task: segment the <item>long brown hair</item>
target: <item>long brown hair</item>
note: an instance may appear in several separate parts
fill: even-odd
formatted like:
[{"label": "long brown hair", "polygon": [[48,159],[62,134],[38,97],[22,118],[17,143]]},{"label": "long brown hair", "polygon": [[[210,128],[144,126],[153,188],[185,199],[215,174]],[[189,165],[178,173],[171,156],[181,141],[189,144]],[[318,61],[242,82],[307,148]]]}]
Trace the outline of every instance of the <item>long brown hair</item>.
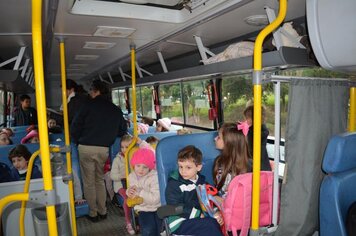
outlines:
[{"label": "long brown hair", "polygon": [[[219,190],[221,189],[224,184],[227,174],[231,173],[232,177],[241,174],[248,172],[248,161],[249,157],[247,140],[242,131],[237,129],[237,124],[233,123],[224,123],[219,130],[221,133],[224,145],[222,152],[216,159],[214,163],[213,173],[215,178],[214,179],[215,184]],[[219,168],[221,171],[221,176],[218,183],[217,177],[219,173]]]}]

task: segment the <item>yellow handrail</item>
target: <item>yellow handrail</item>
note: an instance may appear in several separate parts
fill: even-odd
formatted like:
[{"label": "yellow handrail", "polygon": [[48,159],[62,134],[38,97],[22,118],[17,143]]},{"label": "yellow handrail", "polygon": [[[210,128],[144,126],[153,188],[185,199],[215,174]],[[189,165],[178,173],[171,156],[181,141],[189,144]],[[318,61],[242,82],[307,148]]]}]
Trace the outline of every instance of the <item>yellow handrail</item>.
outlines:
[{"label": "yellow handrail", "polygon": [[279,13],[277,17],[274,21],[261,31],[257,37],[255,42],[254,55],[254,69],[253,73],[254,93],[254,107],[253,130],[253,181],[252,212],[251,231],[251,235],[258,235],[259,221],[259,213],[260,191],[260,187],[261,143],[261,129],[262,121],[261,123],[262,89],[262,45],[265,37],[278,27],[283,21],[286,15],[287,5],[287,0],[280,0]]},{"label": "yellow handrail", "polygon": [[349,125],[349,131],[351,132],[356,131],[356,87],[351,87],[350,90],[350,108]]},{"label": "yellow handrail", "polygon": [[[25,183],[23,192],[26,193],[30,192],[29,191],[30,181],[32,173],[33,165],[36,158],[40,152],[40,150],[36,150],[31,156],[28,165],[28,167],[26,175]],[[26,201],[22,201],[21,206],[20,213],[19,226],[20,232],[20,236],[25,236],[25,232],[24,221],[25,217]]]},{"label": "yellow handrail", "polygon": [[15,194],[11,194],[4,197],[0,200],[0,217],[2,216],[2,212],[4,207],[11,202],[16,201],[28,201],[29,197],[29,194],[27,193],[13,193]]},{"label": "yellow handrail", "polygon": [[135,60],[136,62],[135,55],[135,46],[133,45],[131,45],[131,64],[132,82],[132,105],[133,123],[134,128],[133,131],[134,137],[137,137],[138,133],[137,126],[137,119],[136,94],[136,71]]},{"label": "yellow handrail", "polygon": [[138,135],[137,126],[137,120],[136,99],[136,71],[135,60],[136,62],[135,55],[135,47],[134,45],[130,45],[131,55],[131,69],[132,89],[132,104],[133,124],[133,132],[134,138],[132,141],[124,154],[125,156],[125,162],[126,180],[127,188],[129,185],[129,181],[128,177],[129,173],[129,153],[132,148],[136,145]]},{"label": "yellow handrail", "polygon": [[[65,46],[63,40],[64,39],[60,39],[60,51],[61,73],[62,95],[63,117],[64,121],[64,125],[65,145],[68,147],[70,147],[69,124],[68,117],[68,110],[66,90],[67,90],[66,85],[66,81],[65,58]],[[73,179],[69,178],[68,186],[69,190],[69,194],[72,225],[72,232],[73,236],[77,236],[77,232],[75,212],[75,205],[74,194]],[[71,153],[69,150],[66,154],[67,172],[69,176],[72,176],[72,170]]]},{"label": "yellow handrail", "polygon": [[[35,86],[37,106],[38,121],[40,144],[40,148],[44,186],[44,190],[49,191],[53,191],[52,175],[51,173],[50,158],[49,147],[48,132],[46,112],[46,108],[44,78],[43,60],[42,37],[42,0],[32,0],[32,42],[33,50],[34,66]],[[47,205],[46,208],[48,223],[49,236],[57,235],[57,226],[55,210],[55,205]],[[28,193],[27,196],[28,199]]]}]

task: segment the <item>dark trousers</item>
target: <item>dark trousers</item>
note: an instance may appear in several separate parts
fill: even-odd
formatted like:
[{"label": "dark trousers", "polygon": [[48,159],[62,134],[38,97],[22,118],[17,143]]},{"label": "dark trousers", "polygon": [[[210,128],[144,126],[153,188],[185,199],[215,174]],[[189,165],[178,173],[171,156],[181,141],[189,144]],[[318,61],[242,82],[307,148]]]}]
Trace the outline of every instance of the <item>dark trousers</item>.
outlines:
[{"label": "dark trousers", "polygon": [[157,213],[158,212],[146,212],[140,211],[138,215],[138,218],[140,227],[141,235],[144,236],[159,236],[160,234],[161,227],[162,221],[158,218]]},{"label": "dark trousers", "polygon": [[176,231],[174,231],[174,234],[181,235],[203,236],[221,236],[223,235],[221,231],[220,226],[214,218],[207,217],[205,218],[199,218],[189,219],[182,222],[182,223]]}]

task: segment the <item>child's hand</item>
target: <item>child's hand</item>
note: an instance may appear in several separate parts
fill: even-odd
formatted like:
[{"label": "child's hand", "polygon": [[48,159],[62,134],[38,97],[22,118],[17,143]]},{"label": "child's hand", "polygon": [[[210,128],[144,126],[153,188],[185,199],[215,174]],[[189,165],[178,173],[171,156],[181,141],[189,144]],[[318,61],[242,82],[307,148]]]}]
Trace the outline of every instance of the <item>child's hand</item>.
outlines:
[{"label": "child's hand", "polygon": [[127,192],[127,196],[130,198],[134,198],[136,195],[136,186],[132,186],[128,188]]},{"label": "child's hand", "polygon": [[219,211],[214,214],[214,218],[216,219],[219,224],[219,225],[223,225],[224,224],[223,219],[223,218],[220,211]]}]

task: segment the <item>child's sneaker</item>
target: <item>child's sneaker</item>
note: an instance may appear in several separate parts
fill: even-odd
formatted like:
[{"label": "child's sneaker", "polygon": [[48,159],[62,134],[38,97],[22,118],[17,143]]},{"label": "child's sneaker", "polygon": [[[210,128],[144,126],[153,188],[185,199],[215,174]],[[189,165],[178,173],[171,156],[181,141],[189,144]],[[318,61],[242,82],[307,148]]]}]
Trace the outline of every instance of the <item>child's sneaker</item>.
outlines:
[{"label": "child's sneaker", "polygon": [[126,227],[127,230],[130,235],[135,235],[135,231],[133,229],[131,224],[127,224]]}]

